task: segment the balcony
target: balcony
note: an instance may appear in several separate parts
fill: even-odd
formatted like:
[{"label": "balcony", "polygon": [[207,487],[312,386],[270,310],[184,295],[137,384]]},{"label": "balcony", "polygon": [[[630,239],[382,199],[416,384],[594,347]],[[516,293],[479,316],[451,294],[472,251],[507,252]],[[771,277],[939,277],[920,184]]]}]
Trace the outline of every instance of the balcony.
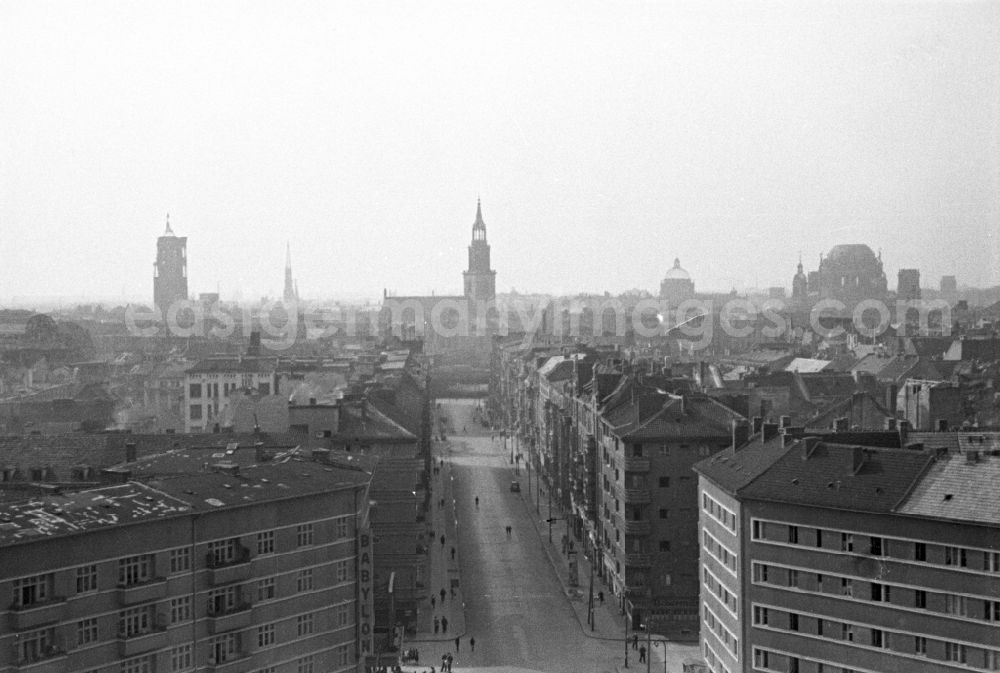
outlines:
[{"label": "balcony", "polygon": [[652,557],[650,554],[642,553],[625,553],[625,566],[646,567],[651,567],[652,563]]},{"label": "balcony", "polygon": [[651,501],[650,491],[645,488],[626,488],[620,490],[622,498],[625,503],[643,504]]},{"label": "balcony", "polygon": [[209,618],[208,623],[208,629],[211,634],[218,634],[249,627],[252,623],[252,617],[251,604],[248,602],[244,602],[224,612],[215,612],[210,608],[208,614]]},{"label": "balcony", "polygon": [[652,526],[650,520],[626,520],[623,527],[625,535],[630,535],[645,536],[650,534]]},{"label": "balcony", "polygon": [[165,629],[158,627],[150,631],[144,633],[127,636],[119,634],[119,655],[124,658],[135,656],[152,651],[161,649],[167,646],[168,642],[168,636]]},{"label": "balcony", "polygon": [[650,471],[650,458],[644,458],[635,457],[627,458],[629,457],[623,459],[623,469],[627,472],[638,472],[645,473]]},{"label": "balcony", "polygon": [[10,605],[10,624],[12,630],[25,630],[60,621],[64,618],[67,604],[65,597],[54,597],[43,602],[34,603],[29,605]]},{"label": "balcony", "polygon": [[243,671],[246,667],[246,660],[250,655],[246,652],[237,652],[230,655],[223,661],[219,661],[210,656],[207,661],[208,669],[214,673],[234,673],[237,671]]},{"label": "balcony", "polygon": [[[17,663],[16,671],[28,673],[52,673],[65,670],[66,651],[58,645],[50,645],[37,652],[25,653],[15,648]],[[28,654],[28,656],[21,655]]]},{"label": "balcony", "polygon": [[238,546],[233,560],[223,561],[217,561],[214,555],[210,553],[206,557],[206,564],[210,570],[210,582],[214,585],[220,585],[240,581],[246,581],[251,576],[251,554],[249,548]]},{"label": "balcony", "polygon": [[125,605],[131,605],[165,598],[167,593],[167,585],[166,578],[153,578],[153,579],[140,583],[125,585],[119,584],[118,589],[118,599],[120,604]]}]

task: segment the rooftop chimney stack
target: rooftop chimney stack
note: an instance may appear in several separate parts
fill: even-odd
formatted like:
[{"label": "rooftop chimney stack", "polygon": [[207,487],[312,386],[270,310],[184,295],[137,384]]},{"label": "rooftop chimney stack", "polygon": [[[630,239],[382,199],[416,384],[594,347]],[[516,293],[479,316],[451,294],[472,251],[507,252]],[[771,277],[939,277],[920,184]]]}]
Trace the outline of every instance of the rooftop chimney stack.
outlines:
[{"label": "rooftop chimney stack", "polygon": [[732,423],[732,447],[734,451],[737,450],[748,441],[750,434],[750,428],[749,423],[745,420],[734,420]]},{"label": "rooftop chimney stack", "polygon": [[125,442],[125,462],[128,463],[135,462],[137,459],[137,444],[134,442]]}]

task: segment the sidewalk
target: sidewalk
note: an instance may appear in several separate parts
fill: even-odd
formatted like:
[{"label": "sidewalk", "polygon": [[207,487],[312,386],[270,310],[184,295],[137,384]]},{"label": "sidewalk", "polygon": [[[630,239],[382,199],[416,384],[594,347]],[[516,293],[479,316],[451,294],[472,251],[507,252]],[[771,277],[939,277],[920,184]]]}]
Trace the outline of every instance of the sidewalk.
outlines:
[{"label": "sidewalk", "polygon": [[[427,585],[429,596],[418,605],[417,633],[407,638],[406,643],[448,642],[465,633],[465,606],[459,571],[460,552],[457,541],[457,518],[453,488],[452,466],[449,457],[450,443],[434,441],[433,463],[441,469],[438,475],[432,475],[431,509],[428,526],[435,533],[429,549],[430,567]],[[435,617],[441,622],[442,618],[447,619],[447,632],[438,629],[436,634],[433,626]],[[445,537],[445,545],[441,545],[440,538],[443,533]],[[443,588],[446,594],[443,601],[440,593]],[[446,506],[441,507],[440,502],[443,497]],[[454,547],[455,557],[451,558],[451,551]],[[439,464],[444,457],[444,466]],[[435,603],[432,608],[431,595]]]}]

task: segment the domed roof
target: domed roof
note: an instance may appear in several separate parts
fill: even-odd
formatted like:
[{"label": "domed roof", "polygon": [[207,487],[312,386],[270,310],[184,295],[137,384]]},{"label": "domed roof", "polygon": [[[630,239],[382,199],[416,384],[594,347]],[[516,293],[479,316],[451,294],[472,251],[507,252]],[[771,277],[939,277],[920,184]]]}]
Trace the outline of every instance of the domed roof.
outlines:
[{"label": "domed roof", "polygon": [[679,258],[675,258],[673,267],[667,272],[664,278],[666,280],[690,280],[690,276],[688,272],[682,268],[680,266]]},{"label": "domed roof", "polygon": [[878,262],[875,254],[870,247],[864,244],[841,244],[833,247],[830,251],[826,259],[839,265],[854,267],[868,267]]}]

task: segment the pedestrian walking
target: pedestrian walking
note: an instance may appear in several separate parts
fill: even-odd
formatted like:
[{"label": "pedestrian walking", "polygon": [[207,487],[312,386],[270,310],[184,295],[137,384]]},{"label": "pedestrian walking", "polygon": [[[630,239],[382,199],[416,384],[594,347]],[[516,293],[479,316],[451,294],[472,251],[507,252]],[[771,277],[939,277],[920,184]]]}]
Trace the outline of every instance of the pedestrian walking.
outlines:
[{"label": "pedestrian walking", "polygon": [[455,644],[456,652],[460,652],[460,636],[455,638]]},{"label": "pedestrian walking", "polygon": [[436,615],[433,620],[433,626],[434,632],[436,635],[439,631],[440,627],[440,621],[439,619]]},{"label": "pedestrian walking", "polygon": [[640,663],[645,662],[646,652],[646,648],[644,645],[639,648],[639,661]]},{"label": "pedestrian walking", "polygon": [[447,655],[447,660],[448,672],[451,673],[452,669],[453,660],[453,656],[450,652]]},{"label": "pedestrian walking", "polygon": [[512,527],[509,525],[507,525],[506,528],[506,533],[508,538],[510,538],[512,533]]},{"label": "pedestrian walking", "polygon": [[599,601],[601,605],[603,605],[605,601],[605,599],[603,591],[599,591],[598,596]]},{"label": "pedestrian walking", "polygon": [[477,510],[479,507],[479,498],[477,495],[475,498],[475,506]]},{"label": "pedestrian walking", "polygon": [[451,547],[451,559],[455,561],[456,551],[455,547]]},{"label": "pedestrian walking", "polygon": [[440,593],[440,597],[442,605],[444,603],[446,595],[446,589],[442,588],[439,593]]},{"label": "pedestrian walking", "polygon": [[430,600],[432,611],[435,607],[436,603],[436,597],[433,595],[431,595]]},{"label": "pedestrian walking", "polygon": [[471,636],[469,642],[471,651],[474,652],[476,640],[475,640],[474,636]]},{"label": "pedestrian walking", "polygon": [[443,498],[440,498],[439,505],[442,509],[445,507],[445,498],[441,497]]},{"label": "pedestrian walking", "polygon": [[442,633],[447,633],[448,620],[446,616],[442,616],[441,621],[441,627]]},{"label": "pedestrian walking", "polygon": [[441,669],[442,673],[447,670],[448,664],[448,653],[446,653],[442,655],[442,662]]},{"label": "pedestrian walking", "polygon": [[440,541],[442,549],[445,545],[446,537],[442,534],[440,537]]},{"label": "pedestrian walking", "polygon": [[632,650],[636,650],[638,647],[638,634],[633,634]]}]

